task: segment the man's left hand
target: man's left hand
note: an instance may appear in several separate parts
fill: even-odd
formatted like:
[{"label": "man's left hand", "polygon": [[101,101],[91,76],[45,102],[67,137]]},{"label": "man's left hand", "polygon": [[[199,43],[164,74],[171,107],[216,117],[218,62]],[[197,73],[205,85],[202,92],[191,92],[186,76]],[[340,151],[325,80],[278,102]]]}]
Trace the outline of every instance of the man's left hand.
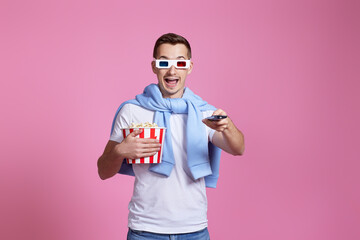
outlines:
[{"label": "man's left hand", "polygon": [[[229,124],[229,119],[228,117],[223,119],[214,121],[212,120],[204,119],[202,120],[204,124],[205,124],[210,128],[215,130],[219,132],[222,132],[228,128]],[[214,111],[213,115],[220,115],[225,116],[227,115],[226,112],[221,109],[216,109],[218,110]]]},{"label": "man's left hand", "polygon": [[[216,121],[212,121],[207,119],[202,119],[203,123],[207,125],[210,128],[216,130],[214,134],[212,139],[212,143],[216,146],[229,153],[235,155],[242,155],[245,149],[244,142],[244,137],[241,131],[237,129],[237,128],[229,117]],[[227,116],[226,112],[221,109],[217,109],[212,115],[220,115]]]}]

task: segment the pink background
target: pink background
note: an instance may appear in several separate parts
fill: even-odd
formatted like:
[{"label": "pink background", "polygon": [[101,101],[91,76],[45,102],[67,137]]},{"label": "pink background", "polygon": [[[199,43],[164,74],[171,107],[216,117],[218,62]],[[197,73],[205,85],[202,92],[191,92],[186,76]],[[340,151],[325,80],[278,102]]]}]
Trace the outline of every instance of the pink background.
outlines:
[{"label": "pink background", "polygon": [[360,239],[359,140],[360,20],[360,4],[357,0],[299,1],[276,0],[214,1],[54,1],[42,0],[30,1],[2,0],[0,4],[1,153],[0,158],[0,219],[0,239],[125,239],[127,219],[127,206],[132,193],[133,178],[119,175],[103,182],[98,178],[96,162],[109,138],[112,119],[119,104],[141,92],[146,85],[157,81],[150,68],[153,44],[162,33],[173,32],[184,35],[191,42],[193,50],[194,70],[187,80],[188,86],[210,103],[225,110],[246,136],[246,151],[244,156],[236,157],[223,153],[218,189],[208,191],[209,211],[209,229],[212,239],[281,240],[311,240]]}]

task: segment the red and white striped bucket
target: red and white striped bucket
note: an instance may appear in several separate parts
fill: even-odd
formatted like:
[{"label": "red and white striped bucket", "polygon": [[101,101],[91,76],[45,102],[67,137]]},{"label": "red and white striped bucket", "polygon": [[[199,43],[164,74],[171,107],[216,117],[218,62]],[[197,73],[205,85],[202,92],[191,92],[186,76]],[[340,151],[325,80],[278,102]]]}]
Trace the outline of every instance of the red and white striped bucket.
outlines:
[{"label": "red and white striped bucket", "polygon": [[122,129],[124,137],[124,138],[135,130],[143,129],[142,133],[141,133],[135,137],[142,138],[150,138],[159,140],[160,144],[161,144],[160,151],[159,151],[154,155],[149,157],[137,159],[126,159],[128,164],[146,164],[157,163],[161,163],[162,157],[163,142],[164,142],[166,128],[164,127],[143,127],[145,128],[139,127],[141,128],[126,128]]}]

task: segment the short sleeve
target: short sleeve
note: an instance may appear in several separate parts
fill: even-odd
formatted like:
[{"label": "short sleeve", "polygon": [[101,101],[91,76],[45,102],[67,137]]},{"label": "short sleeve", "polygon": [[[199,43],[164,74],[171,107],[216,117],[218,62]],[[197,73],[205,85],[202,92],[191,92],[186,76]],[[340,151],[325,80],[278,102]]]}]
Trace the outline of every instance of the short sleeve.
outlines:
[{"label": "short sleeve", "polygon": [[129,104],[125,104],[120,110],[115,118],[114,126],[110,136],[110,140],[118,142],[122,142],[124,138],[123,134],[121,130],[122,128],[126,128],[131,124],[129,124],[131,121],[131,113]]},{"label": "short sleeve", "polygon": [[[214,134],[216,131],[210,128],[204,124],[206,128],[206,132],[208,136],[209,141],[213,142],[212,141],[212,137],[213,139]],[[203,118],[205,118],[211,116],[212,116],[212,115],[214,111],[210,110],[202,112],[203,116]]]}]

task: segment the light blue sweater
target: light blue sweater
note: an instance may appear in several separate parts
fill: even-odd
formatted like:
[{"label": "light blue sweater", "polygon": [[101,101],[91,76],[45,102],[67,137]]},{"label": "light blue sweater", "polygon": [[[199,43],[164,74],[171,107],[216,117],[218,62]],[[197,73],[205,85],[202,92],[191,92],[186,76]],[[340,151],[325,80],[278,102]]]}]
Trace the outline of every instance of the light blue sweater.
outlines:
[{"label": "light blue sweater", "polygon": [[[122,107],[126,104],[134,104],[155,112],[154,121],[158,126],[167,128],[165,138],[162,160],[161,164],[152,164],[149,168],[150,171],[167,176],[171,174],[172,169],[174,165],[174,158],[171,138],[170,117],[172,113],[179,114],[188,114],[186,134],[187,146],[187,160],[190,171],[194,180],[205,177],[206,186],[212,188],[216,188],[217,181],[219,176],[219,169],[221,149],[209,142],[206,136],[206,131],[205,126],[202,122],[202,111],[212,110],[216,110],[215,106],[210,105],[192,92],[189,88],[186,87],[182,98],[170,99],[172,98],[163,98],[161,93],[157,84],[151,84],[144,89],[142,94],[137,95],[135,99],[127,101],[121,104],[116,113],[112,126],[111,134],[113,131],[117,116]],[[131,164],[127,164],[125,160],[120,169],[119,173],[129,175],[134,175]]]}]

